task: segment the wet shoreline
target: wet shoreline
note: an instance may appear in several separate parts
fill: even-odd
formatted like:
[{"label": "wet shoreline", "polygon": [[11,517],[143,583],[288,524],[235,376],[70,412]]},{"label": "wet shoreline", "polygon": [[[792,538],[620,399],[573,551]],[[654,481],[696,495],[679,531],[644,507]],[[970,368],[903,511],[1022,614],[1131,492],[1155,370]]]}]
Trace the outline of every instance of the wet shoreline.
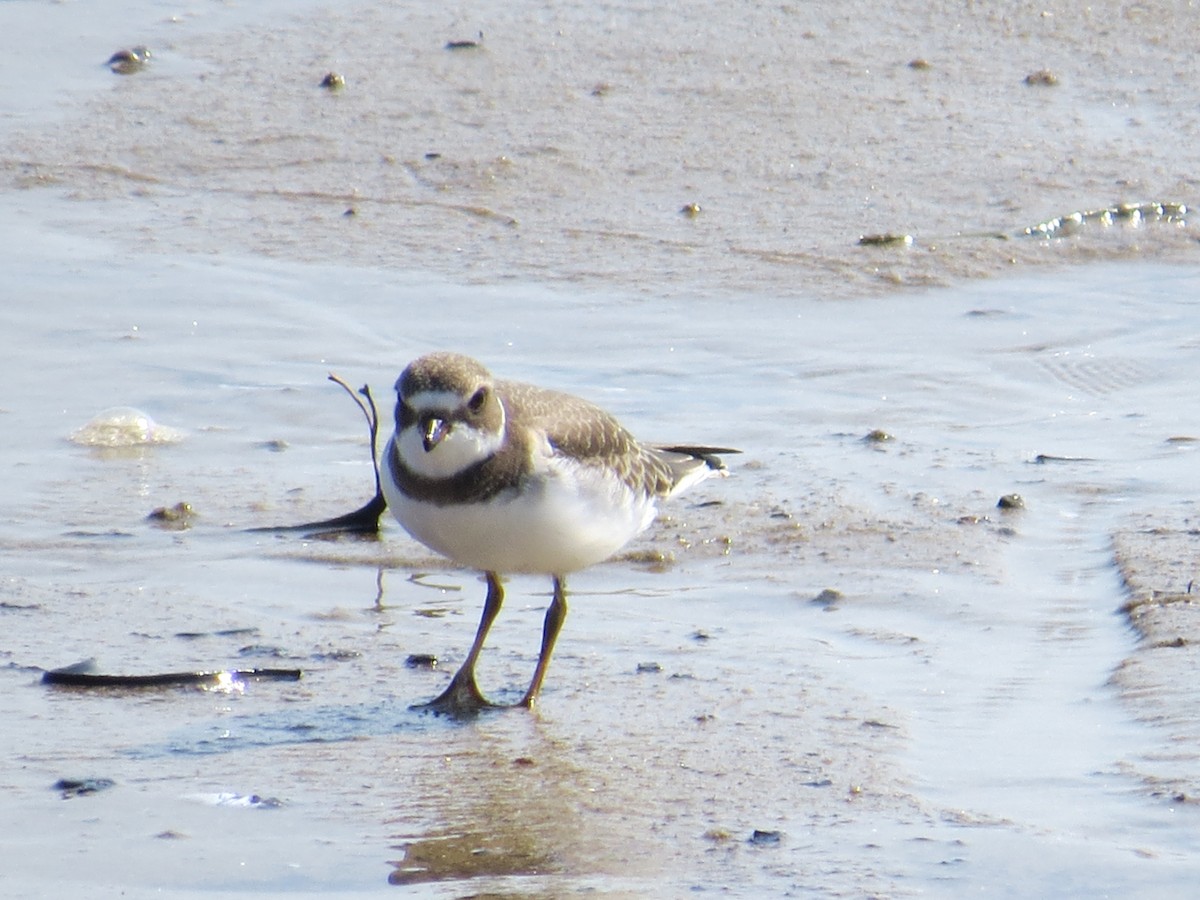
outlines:
[{"label": "wet shoreline", "polygon": [[[42,51],[60,67],[40,85],[61,104],[1,101],[0,234],[16,302],[8,308],[0,517],[6,789],[0,858],[13,895],[370,893],[649,896],[719,890],[730,895],[1186,894],[1197,877],[1191,583],[1195,372],[1195,226],[1166,217],[1068,216],[1125,202],[1195,203],[1190,17],[1174,9],[721,8],[689,16],[617,3],[558,11],[484,5],[470,19],[435,9],[343,8],[320,17],[273,7],[169,20],[134,2],[124,45],[149,44],[155,54],[134,74],[113,75],[103,62],[120,44],[108,24],[82,56],[75,36]],[[380,401],[408,358],[442,346],[474,354],[500,374],[577,392],[612,410],[646,440],[739,445],[731,478],[676,505],[626,554],[576,576],[576,595],[539,711],[451,724],[408,708],[441,690],[473,633],[484,586],[386,526],[379,541],[327,541],[244,530],[346,513],[371,496],[366,430],[327,373],[373,386]],[[92,693],[44,687],[41,673],[89,657],[116,674],[302,668],[301,681]],[[548,597],[544,580],[514,578],[480,677],[501,698],[527,679]],[[99,411],[141,409],[179,439],[106,453],[69,440]],[[21,7],[34,28],[66,7]],[[1058,221],[1027,240],[987,237]],[[170,528],[151,513],[187,510]],[[483,31],[478,48],[446,49]]]}]

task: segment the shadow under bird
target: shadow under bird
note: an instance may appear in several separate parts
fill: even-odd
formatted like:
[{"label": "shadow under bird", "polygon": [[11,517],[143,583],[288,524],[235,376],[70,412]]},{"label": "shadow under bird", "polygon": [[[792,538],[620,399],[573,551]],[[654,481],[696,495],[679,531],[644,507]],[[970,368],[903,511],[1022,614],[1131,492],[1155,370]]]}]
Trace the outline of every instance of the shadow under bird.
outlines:
[{"label": "shadow under bird", "polygon": [[474,667],[503,601],[502,574],[543,573],[553,578],[553,598],[546,613],[540,652],[532,680],[518,706],[532,707],[538,697],[555,644],[567,614],[566,576],[611,556],[652,522],[660,499],[669,498],[709,476],[727,474],[718,454],[739,452],[728,448],[642,444],[609,413],[578,397],[518,382],[495,379],[479,362],[460,354],[441,352],[420,357],[407,366],[396,383],[395,431],[382,454],[380,473],[382,492],[395,518],[416,540],[460,565],[486,572],[487,595],[478,630],[464,662],[444,692],[422,707],[459,715],[495,706],[478,687]]}]

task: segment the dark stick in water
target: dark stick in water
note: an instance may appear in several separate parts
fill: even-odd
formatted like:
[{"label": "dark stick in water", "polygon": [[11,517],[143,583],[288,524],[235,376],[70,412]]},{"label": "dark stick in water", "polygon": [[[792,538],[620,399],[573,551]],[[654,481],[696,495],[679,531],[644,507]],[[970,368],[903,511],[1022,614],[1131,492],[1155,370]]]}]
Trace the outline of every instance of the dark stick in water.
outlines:
[{"label": "dark stick in water", "polygon": [[279,680],[299,680],[302,676],[301,669],[260,668],[187,672],[175,672],[140,675],[112,675],[96,673],[93,659],[43,673],[42,682],[49,685],[70,687],[107,688],[159,688],[177,686],[203,686],[254,679]]},{"label": "dark stick in water", "polygon": [[331,373],[328,378],[341,387],[352,397],[366,418],[369,428],[370,448],[375,484],[375,494],[370,501],[355,511],[330,519],[285,526],[266,526],[247,529],[252,532],[313,531],[331,533],[337,532],[361,534],[374,534],[379,532],[379,520],[386,507],[386,502],[382,492],[377,457],[377,447],[379,420],[376,406],[368,385],[365,385],[356,392],[340,377]]}]

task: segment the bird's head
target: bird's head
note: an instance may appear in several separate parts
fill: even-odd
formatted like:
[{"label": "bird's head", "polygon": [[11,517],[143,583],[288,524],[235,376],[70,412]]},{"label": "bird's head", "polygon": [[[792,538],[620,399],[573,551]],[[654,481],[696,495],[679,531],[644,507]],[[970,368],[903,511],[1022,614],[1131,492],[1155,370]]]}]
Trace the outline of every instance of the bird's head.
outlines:
[{"label": "bird's head", "polygon": [[403,462],[414,472],[429,478],[451,477],[491,457],[502,446],[505,428],[505,412],[489,372],[473,359],[454,353],[434,353],[415,360],[404,370],[396,384],[396,445]]}]

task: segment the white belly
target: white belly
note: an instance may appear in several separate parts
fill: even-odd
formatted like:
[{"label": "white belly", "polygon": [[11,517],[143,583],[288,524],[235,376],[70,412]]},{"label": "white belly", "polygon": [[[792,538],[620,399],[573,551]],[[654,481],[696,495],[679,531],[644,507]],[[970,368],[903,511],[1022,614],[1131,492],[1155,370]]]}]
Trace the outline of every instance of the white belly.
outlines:
[{"label": "white belly", "polygon": [[500,573],[523,573],[568,574],[608,558],[649,525],[657,511],[652,497],[638,496],[617,479],[603,476],[604,471],[552,457],[544,473],[526,480],[520,493],[505,490],[486,503],[438,505],[414,501],[403,495],[391,480],[387,465],[382,467],[384,493],[393,515],[415,539],[463,566]]}]

